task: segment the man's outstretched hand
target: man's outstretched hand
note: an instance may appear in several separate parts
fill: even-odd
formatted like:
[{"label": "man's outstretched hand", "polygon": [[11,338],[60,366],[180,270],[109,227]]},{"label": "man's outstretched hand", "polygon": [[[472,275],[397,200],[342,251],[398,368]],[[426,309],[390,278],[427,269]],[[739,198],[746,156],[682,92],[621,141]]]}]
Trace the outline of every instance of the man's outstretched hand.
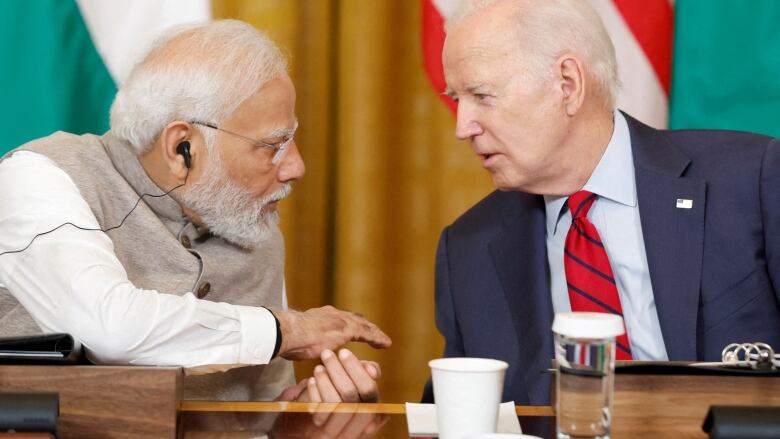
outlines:
[{"label": "man's outstretched hand", "polygon": [[274,312],[280,323],[280,328],[282,335],[282,342],[278,355],[289,360],[300,360],[318,358],[324,350],[334,351],[350,341],[364,342],[375,348],[388,348],[392,343],[389,337],[374,324],[357,314],[340,310],[330,306],[310,309],[304,312],[292,311],[278,311]]}]

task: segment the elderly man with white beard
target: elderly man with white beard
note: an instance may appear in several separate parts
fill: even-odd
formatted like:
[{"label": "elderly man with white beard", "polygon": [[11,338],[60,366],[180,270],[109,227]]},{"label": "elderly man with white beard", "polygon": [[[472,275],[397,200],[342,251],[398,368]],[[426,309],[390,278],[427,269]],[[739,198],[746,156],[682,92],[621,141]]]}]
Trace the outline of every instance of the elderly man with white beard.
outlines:
[{"label": "elderly man with white beard", "polygon": [[[0,160],[0,288],[0,336],[66,332],[81,342],[89,359],[98,364],[171,365],[239,364],[248,366],[185,380],[185,397],[235,400],[294,399],[307,401],[374,400],[377,396],[378,364],[362,362],[346,349],[333,352],[349,341],[365,342],[378,349],[390,346],[390,340],[379,328],[356,314],[326,307],[300,312],[287,310],[283,277],[284,247],[277,223],[276,203],[290,193],[291,183],[304,175],[304,164],[293,138],[298,125],[295,113],[295,90],[286,72],[286,60],[269,38],[243,22],[220,21],[173,31],[155,44],[120,88],[111,109],[111,130],[102,136],[59,133],[21,145]],[[295,385],[290,360],[319,358],[323,361],[312,377]]]}]

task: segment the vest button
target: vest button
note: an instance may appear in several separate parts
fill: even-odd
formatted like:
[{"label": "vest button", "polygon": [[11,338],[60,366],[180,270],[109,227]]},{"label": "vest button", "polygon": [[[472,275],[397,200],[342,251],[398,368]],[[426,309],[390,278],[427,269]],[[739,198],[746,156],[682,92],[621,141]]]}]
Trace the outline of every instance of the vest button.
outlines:
[{"label": "vest button", "polygon": [[197,298],[202,299],[210,292],[211,286],[209,282],[205,282],[198,288],[197,293]]},{"label": "vest button", "polygon": [[192,247],[190,239],[187,235],[182,235],[181,240],[181,244],[182,244],[184,248],[189,249]]}]

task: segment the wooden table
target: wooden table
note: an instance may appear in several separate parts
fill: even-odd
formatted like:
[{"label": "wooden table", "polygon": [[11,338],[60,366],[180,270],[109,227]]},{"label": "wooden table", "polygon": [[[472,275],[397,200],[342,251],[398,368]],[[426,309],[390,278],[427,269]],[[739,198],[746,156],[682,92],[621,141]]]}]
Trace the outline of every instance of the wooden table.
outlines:
[{"label": "wooden table", "polygon": [[[20,366],[0,365],[0,390],[14,392],[57,392],[60,396],[60,438],[101,438],[120,439],[140,437],[150,438],[201,437],[255,437],[257,433],[275,429],[275,438],[316,437],[318,433],[346,428],[345,438],[352,430],[375,431],[374,435],[362,437],[391,438],[407,437],[407,427],[403,404],[326,404],[182,401],[182,371],[178,368],[119,367],[109,366]],[[707,439],[700,427],[710,405],[780,406],[780,372],[772,376],[729,376],[692,374],[687,370],[640,371],[635,368],[616,374],[612,434],[613,439],[670,437],[688,439]],[[542,437],[554,437],[554,417],[551,407],[521,407],[516,410],[524,431]]]},{"label": "wooden table", "polygon": [[[611,438],[657,438],[706,439],[707,435],[702,430],[703,419],[711,405],[780,406],[780,376],[729,376],[710,373],[694,374],[688,369],[675,370],[666,366],[661,373],[636,368],[616,374]],[[288,429],[288,433],[276,434],[280,438],[315,437],[322,432],[324,423],[331,430],[353,423],[358,427],[378,429],[374,436],[353,436],[358,437],[399,438],[408,437],[404,404],[328,404],[183,401],[180,408],[180,433],[185,433],[185,437],[209,437],[217,432],[238,434],[237,429],[261,425],[258,420],[266,418],[266,428],[280,427]],[[554,436],[554,413],[551,407],[518,406],[516,410],[524,432],[546,438]],[[207,417],[213,420],[212,427],[201,422]],[[303,433],[295,428],[306,428]]]},{"label": "wooden table", "polygon": [[[182,401],[180,409],[179,436],[186,439],[216,438],[243,438],[256,437],[271,432],[270,437],[276,439],[321,437],[348,438],[403,438],[408,436],[404,404],[310,403],[280,402],[236,402]],[[515,409],[524,432],[551,439],[554,435],[554,422],[553,411],[550,407],[532,406],[520,406]]]},{"label": "wooden table", "polygon": [[637,370],[654,363],[635,363],[636,367],[625,369],[615,375],[615,390],[612,433],[612,438],[654,438],[705,439],[709,436],[702,431],[702,423],[711,405],[756,406],[769,406],[780,407],[780,373],[772,376],[738,375],[719,375],[715,372],[692,374],[686,369],[674,370],[675,365],[686,366],[684,362],[668,363],[661,374],[646,371],[642,374]]},{"label": "wooden table", "polygon": [[33,365],[0,365],[0,392],[42,392],[59,394],[59,439],[121,439],[148,438],[175,439],[177,410],[182,397],[182,372],[180,368],[141,367],[137,366],[103,366],[59,365],[55,366]]}]

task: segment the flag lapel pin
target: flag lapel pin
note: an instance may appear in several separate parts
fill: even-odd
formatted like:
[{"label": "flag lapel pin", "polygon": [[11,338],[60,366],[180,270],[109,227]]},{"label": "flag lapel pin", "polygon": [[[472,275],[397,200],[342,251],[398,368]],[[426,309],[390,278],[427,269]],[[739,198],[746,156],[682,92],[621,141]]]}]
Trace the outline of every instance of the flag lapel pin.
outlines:
[{"label": "flag lapel pin", "polygon": [[676,201],[676,208],[681,209],[691,209],[693,205],[693,200],[689,199],[682,199],[678,198]]}]

